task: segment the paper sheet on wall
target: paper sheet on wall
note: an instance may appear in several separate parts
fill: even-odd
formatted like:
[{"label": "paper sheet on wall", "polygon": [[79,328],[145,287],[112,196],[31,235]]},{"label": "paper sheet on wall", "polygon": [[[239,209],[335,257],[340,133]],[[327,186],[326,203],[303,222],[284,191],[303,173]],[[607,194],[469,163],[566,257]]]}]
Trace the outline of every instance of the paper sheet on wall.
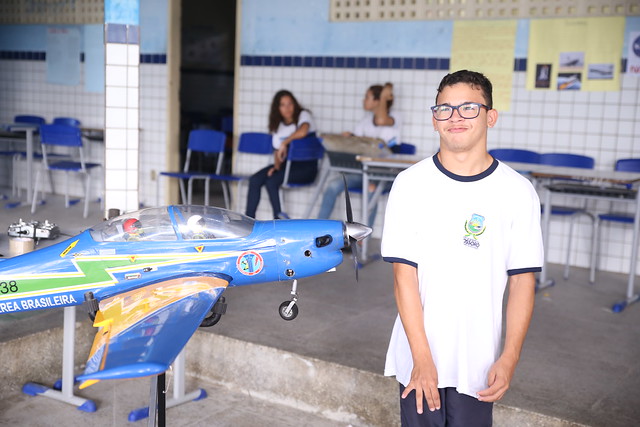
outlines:
[{"label": "paper sheet on wall", "polygon": [[55,84],[74,86],[80,84],[80,63],[81,41],[80,31],[76,28],[54,27],[50,27],[47,31],[46,59],[47,71],[47,82]]},{"label": "paper sheet on wall", "polygon": [[513,78],[515,41],[517,25],[517,20],[498,20],[494,21],[454,21],[450,68],[451,72],[463,69],[481,72],[491,80],[493,87],[493,98],[494,108],[500,111],[508,111],[510,107]]},{"label": "paper sheet on wall", "polygon": [[629,35],[628,47],[627,60],[627,69],[626,71],[629,75],[640,76],[640,32],[630,32]]},{"label": "paper sheet on wall", "polygon": [[84,84],[86,92],[104,93],[105,81],[105,66],[104,29],[103,25],[86,25],[84,28],[85,37],[84,38],[84,51],[85,55],[84,74]]},{"label": "paper sheet on wall", "polygon": [[558,90],[609,91],[618,91],[620,87],[619,77],[620,73],[622,48],[624,39],[625,17],[604,17],[600,18],[587,18],[531,20],[530,27],[529,50],[527,64],[527,89]]}]

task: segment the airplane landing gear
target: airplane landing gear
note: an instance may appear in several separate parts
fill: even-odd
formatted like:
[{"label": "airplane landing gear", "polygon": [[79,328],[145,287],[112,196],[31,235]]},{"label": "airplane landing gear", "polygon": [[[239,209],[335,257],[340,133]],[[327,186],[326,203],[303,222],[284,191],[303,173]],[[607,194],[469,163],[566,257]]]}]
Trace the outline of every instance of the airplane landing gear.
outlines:
[{"label": "airplane landing gear", "polygon": [[93,292],[86,292],[84,295],[84,300],[83,305],[86,310],[91,321],[95,321],[95,317],[99,309],[99,302],[94,296]]},{"label": "airplane landing gear", "polygon": [[227,306],[225,297],[221,296],[218,300],[212,307],[210,311],[200,324],[200,327],[208,327],[216,325],[220,320],[222,316],[226,313]]},{"label": "airplane landing gear", "polygon": [[298,299],[297,288],[297,279],[294,279],[292,286],[291,293],[292,297],[290,301],[284,301],[279,307],[278,311],[282,319],[288,321],[292,320],[296,318],[299,312],[299,308],[296,304]]}]

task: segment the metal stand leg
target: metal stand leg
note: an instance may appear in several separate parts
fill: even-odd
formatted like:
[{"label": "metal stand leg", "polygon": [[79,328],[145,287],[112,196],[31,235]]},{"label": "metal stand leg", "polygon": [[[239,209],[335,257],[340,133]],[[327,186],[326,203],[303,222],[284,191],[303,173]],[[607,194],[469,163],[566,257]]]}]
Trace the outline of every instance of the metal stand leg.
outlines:
[{"label": "metal stand leg", "polygon": [[33,396],[38,395],[51,398],[76,406],[79,410],[87,412],[95,412],[97,408],[95,402],[73,395],[74,379],[74,362],[75,320],[76,314],[75,307],[64,307],[64,314],[63,353],[63,368],[61,384],[61,391],[35,383],[28,383],[24,385],[22,391],[26,394]]},{"label": "metal stand leg", "polygon": [[[199,400],[206,398],[208,393],[203,389],[198,389],[192,392],[185,394],[185,355],[186,349],[183,349],[173,363],[174,378],[173,393],[173,397],[166,402],[166,408],[170,408],[181,404]],[[133,422],[149,416],[149,407],[143,407],[131,411],[128,417],[128,421]]]}]

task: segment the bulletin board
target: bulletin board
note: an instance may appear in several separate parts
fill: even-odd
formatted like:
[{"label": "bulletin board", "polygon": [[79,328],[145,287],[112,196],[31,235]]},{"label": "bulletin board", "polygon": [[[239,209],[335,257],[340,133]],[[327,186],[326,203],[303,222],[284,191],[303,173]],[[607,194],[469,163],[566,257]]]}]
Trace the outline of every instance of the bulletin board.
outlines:
[{"label": "bulletin board", "polygon": [[481,72],[487,76],[493,85],[493,98],[494,108],[503,111],[508,111],[510,107],[514,65],[514,50],[517,24],[516,20],[499,20],[494,21],[454,21],[450,68],[451,72],[463,69]]},{"label": "bulletin board", "polygon": [[616,91],[620,90],[621,59],[624,39],[625,17],[615,17],[535,20],[530,21],[529,50],[527,64],[527,82],[526,86],[528,90],[541,90]]}]

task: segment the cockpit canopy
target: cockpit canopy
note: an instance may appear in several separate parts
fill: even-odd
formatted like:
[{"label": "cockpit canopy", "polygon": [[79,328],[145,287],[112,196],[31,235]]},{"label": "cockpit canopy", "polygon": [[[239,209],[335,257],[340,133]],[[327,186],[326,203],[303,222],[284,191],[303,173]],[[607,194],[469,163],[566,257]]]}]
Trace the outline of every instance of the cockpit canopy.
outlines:
[{"label": "cockpit canopy", "polygon": [[93,227],[90,231],[92,238],[98,242],[153,241],[165,241],[236,238],[247,236],[252,232],[255,220],[238,213],[215,207],[182,205],[144,209],[113,218]]}]

